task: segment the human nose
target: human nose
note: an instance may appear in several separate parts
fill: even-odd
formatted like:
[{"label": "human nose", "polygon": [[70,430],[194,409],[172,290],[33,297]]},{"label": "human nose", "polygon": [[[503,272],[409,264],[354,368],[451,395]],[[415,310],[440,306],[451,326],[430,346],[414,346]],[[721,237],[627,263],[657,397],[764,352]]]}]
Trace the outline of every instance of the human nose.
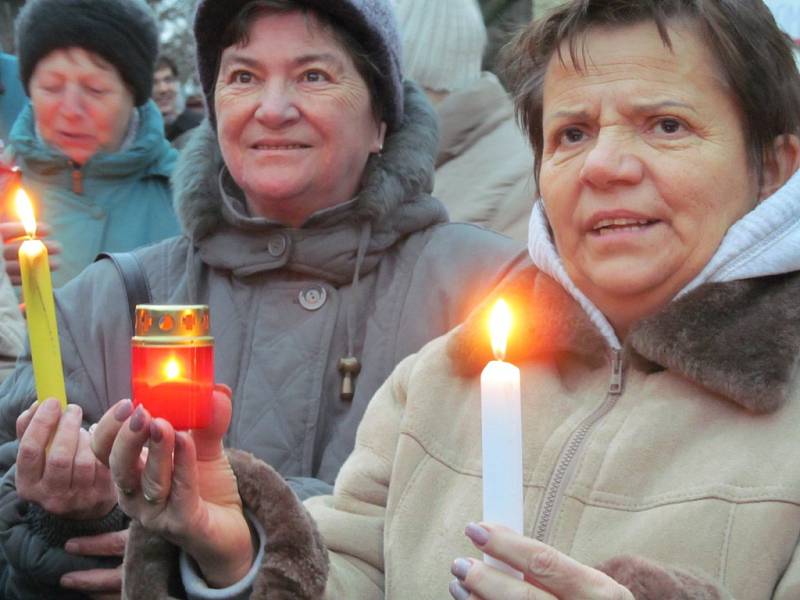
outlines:
[{"label": "human nose", "polygon": [[634,141],[619,132],[601,131],[592,148],[588,151],[580,172],[580,179],[584,184],[603,189],[616,185],[629,185],[638,183],[641,179],[643,174],[643,166],[641,160],[635,153],[633,146]]},{"label": "human nose", "polygon": [[295,121],[299,116],[299,111],[296,105],[292,91],[286,86],[277,83],[273,83],[265,86],[260,95],[258,105],[255,116],[257,120],[266,126],[272,128],[279,128]]},{"label": "human nose", "polygon": [[83,102],[82,93],[77,88],[70,86],[66,86],[62,95],[61,108],[61,113],[65,118],[72,119],[80,116],[83,110]]}]

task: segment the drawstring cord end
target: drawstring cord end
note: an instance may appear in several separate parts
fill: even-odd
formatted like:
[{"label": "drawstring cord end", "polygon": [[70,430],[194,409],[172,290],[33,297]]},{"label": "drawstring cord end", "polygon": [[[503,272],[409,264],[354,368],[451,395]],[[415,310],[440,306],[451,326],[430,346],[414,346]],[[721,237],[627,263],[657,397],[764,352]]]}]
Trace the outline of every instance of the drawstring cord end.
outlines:
[{"label": "drawstring cord end", "polygon": [[356,357],[350,356],[339,359],[338,369],[342,376],[342,382],[340,396],[342,400],[351,401],[354,395],[355,378],[359,373],[361,369],[360,361]]}]

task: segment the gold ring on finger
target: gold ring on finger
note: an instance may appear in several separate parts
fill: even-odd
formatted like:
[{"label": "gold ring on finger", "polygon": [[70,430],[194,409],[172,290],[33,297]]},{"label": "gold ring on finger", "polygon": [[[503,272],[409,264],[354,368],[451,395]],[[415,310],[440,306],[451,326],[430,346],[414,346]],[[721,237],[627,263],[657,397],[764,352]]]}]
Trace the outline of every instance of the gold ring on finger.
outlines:
[{"label": "gold ring on finger", "polygon": [[161,500],[157,497],[150,496],[147,492],[143,490],[142,494],[145,500],[148,504],[154,505],[159,503]]},{"label": "gold ring on finger", "polygon": [[119,493],[120,494],[126,497],[131,497],[135,494],[135,490],[131,488],[126,488],[122,486],[119,484],[115,484],[116,487]]}]

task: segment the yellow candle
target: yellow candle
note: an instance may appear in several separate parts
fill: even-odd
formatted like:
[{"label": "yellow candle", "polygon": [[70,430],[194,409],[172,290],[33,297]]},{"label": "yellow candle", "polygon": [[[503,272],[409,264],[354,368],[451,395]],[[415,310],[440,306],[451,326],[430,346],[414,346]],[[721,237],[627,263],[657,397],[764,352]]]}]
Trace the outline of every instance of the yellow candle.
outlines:
[{"label": "yellow candle", "polygon": [[30,201],[23,189],[18,189],[16,197],[17,210],[29,237],[20,247],[19,258],[29,340],[38,402],[43,402],[46,398],[55,397],[60,401],[63,409],[67,404],[52,288],[47,249],[41,240],[34,239],[36,226]]}]

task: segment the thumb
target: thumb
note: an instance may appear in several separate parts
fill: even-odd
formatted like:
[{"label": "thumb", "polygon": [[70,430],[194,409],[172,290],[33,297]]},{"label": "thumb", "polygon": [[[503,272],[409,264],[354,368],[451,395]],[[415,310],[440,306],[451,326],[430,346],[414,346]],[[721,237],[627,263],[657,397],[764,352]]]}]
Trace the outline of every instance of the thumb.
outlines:
[{"label": "thumb", "polygon": [[198,461],[204,461],[216,459],[223,453],[222,439],[230,424],[232,409],[232,391],[223,384],[216,384],[212,393],[212,419],[208,427],[191,431],[196,448],[196,453]]}]

